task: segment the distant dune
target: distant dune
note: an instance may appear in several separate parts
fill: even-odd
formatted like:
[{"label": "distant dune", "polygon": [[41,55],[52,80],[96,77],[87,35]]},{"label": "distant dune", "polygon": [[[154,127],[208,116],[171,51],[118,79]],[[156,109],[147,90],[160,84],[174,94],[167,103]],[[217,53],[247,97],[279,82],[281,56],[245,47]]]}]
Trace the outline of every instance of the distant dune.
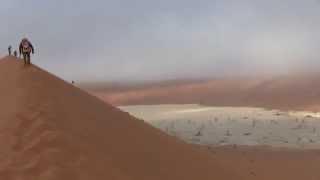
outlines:
[{"label": "distant dune", "polygon": [[259,107],[286,110],[297,110],[320,111],[320,74],[312,73],[301,73],[299,74],[294,74],[269,78],[268,77],[258,78],[226,78],[201,81],[185,81],[175,84],[171,82],[154,83],[149,85],[131,86],[126,87],[122,86],[120,91],[116,88],[104,88],[89,89],[90,92],[107,102],[116,105],[135,105],[158,104],[199,104],[219,106],[236,106]]},{"label": "distant dune", "polygon": [[122,111],[105,103],[73,86],[34,66],[24,67],[22,61],[12,57],[0,60],[0,147],[0,179],[7,180],[198,180],[226,180],[241,179],[230,169],[217,160],[206,150],[185,143],[173,137],[169,136]]}]

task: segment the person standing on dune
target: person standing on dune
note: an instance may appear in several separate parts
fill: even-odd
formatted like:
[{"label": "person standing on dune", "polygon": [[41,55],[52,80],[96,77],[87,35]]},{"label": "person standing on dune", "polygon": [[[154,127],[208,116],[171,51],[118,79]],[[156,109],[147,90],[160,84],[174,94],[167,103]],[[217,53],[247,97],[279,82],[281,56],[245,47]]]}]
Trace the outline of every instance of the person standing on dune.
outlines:
[{"label": "person standing on dune", "polygon": [[12,48],[11,44],[8,48],[8,52],[9,56],[11,56]]},{"label": "person standing on dune", "polygon": [[23,38],[19,46],[19,52],[21,57],[21,53],[23,55],[24,63],[27,64],[31,64],[31,53],[34,54],[34,50],[33,46],[30,41],[26,38]]}]

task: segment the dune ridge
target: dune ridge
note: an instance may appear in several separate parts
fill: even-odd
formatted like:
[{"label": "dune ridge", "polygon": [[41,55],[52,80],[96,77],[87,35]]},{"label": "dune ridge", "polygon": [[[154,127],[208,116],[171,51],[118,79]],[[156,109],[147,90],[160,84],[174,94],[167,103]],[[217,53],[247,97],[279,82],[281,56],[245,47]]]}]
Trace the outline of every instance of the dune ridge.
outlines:
[{"label": "dune ridge", "polygon": [[183,142],[167,135],[122,111],[105,103],[43,70],[35,66],[25,67],[21,61],[13,57],[6,57],[0,60],[0,140],[1,144],[0,153],[0,179],[13,180],[70,180],[74,179],[81,180],[98,180],[102,179],[119,180],[192,180],[199,179],[203,180],[224,179],[228,180],[241,179],[208,152]]}]

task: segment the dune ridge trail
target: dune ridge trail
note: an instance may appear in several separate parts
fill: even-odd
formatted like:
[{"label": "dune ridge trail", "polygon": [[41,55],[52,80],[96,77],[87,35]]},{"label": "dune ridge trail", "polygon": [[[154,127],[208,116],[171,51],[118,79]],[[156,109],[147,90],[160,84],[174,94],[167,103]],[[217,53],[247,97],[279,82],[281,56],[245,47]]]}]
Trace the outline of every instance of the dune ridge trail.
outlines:
[{"label": "dune ridge trail", "polygon": [[0,179],[13,180],[98,180],[102,179],[119,180],[213,180],[224,180],[241,179],[217,160],[208,152],[169,136],[122,111],[105,103],[39,68],[35,66],[24,67],[22,61],[12,57],[6,57],[0,60],[0,148]]}]

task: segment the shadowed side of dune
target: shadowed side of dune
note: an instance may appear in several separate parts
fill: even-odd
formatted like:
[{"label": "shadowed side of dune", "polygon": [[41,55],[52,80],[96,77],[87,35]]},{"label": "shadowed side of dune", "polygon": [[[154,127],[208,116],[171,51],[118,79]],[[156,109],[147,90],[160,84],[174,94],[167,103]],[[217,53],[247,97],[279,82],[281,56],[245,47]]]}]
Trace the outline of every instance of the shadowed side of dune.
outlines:
[{"label": "shadowed side of dune", "polygon": [[0,152],[0,179],[13,180],[35,180],[39,179],[56,180],[89,180],[107,179],[118,180],[188,180],[237,179],[232,172],[225,168],[208,153],[192,146],[188,145],[153,128],[112,106],[107,104],[35,66],[25,67],[21,61],[11,56],[0,60],[0,141],[1,145]]}]

